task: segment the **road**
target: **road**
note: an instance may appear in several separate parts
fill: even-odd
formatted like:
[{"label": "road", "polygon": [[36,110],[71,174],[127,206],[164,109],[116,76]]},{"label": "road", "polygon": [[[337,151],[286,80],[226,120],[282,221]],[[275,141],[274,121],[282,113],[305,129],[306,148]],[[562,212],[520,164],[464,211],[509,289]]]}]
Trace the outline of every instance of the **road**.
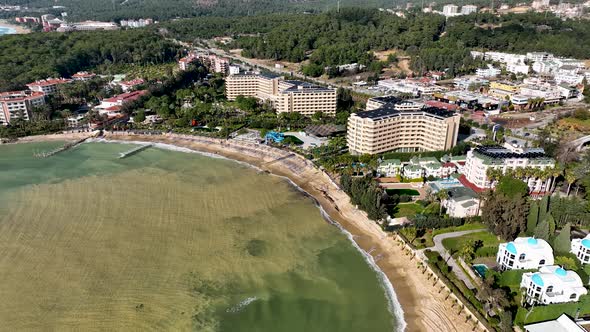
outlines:
[{"label": "road", "polygon": [[467,234],[485,231],[485,229],[475,229],[477,230],[460,231],[447,233],[436,235],[433,239],[434,243],[434,247],[427,248],[431,250],[438,252],[442,258],[446,260],[448,265],[452,268],[452,270],[459,279],[462,280],[469,289],[474,289],[475,287],[469,278],[453,257],[452,257],[444,247],[442,243],[444,239],[459,237]]}]

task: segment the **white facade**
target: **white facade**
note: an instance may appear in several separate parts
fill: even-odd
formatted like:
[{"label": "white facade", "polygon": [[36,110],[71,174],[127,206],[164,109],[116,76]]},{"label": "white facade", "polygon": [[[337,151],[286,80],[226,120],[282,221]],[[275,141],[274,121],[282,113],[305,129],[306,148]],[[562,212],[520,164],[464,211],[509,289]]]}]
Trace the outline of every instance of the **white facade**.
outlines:
[{"label": "white facade", "polygon": [[[539,169],[552,168],[555,166],[555,160],[547,157],[542,149],[523,149],[505,145],[505,147],[480,147],[468,151],[466,162],[463,173],[468,181],[481,189],[492,188],[496,185],[488,178],[487,171],[491,168],[500,170],[502,174],[506,174],[510,170],[515,170],[518,168],[535,168]],[[548,183],[539,179],[531,179],[526,181],[531,191],[539,193],[545,192]]]},{"label": "white facade", "polygon": [[524,328],[526,332],[587,332],[587,330],[582,327],[575,322],[569,317],[565,314],[562,314],[561,316],[554,320],[531,324],[525,325]]},{"label": "white facade", "polygon": [[525,289],[524,297],[524,301],[531,305],[538,304],[549,304],[571,302],[577,302],[581,295],[587,294],[587,290],[584,286],[584,283],[576,272],[567,270],[555,265],[541,267],[538,272],[528,272],[523,274],[520,287]]},{"label": "white facade", "polygon": [[397,159],[388,159],[390,160],[385,160],[381,162],[377,169],[377,173],[378,173],[383,176],[388,177],[394,177],[400,175],[401,175],[401,171],[402,167],[401,161]]},{"label": "white facade", "polygon": [[239,66],[231,65],[229,67],[229,75],[235,75],[240,73],[240,68]]},{"label": "white facade", "polygon": [[458,6],[452,4],[448,4],[443,7],[443,15],[446,16],[456,16],[458,13]]},{"label": "white facade", "polygon": [[467,218],[477,216],[480,214],[480,201],[478,198],[462,196],[463,197],[449,198],[442,203],[446,210],[446,212],[450,217],[461,218]]},{"label": "white facade", "polygon": [[56,79],[52,78],[48,78],[48,79],[36,81],[31,83],[27,84],[27,86],[31,91],[42,92],[47,95],[50,95],[58,91],[58,86],[62,84],[67,84],[73,81],[70,79],[66,79],[60,78]]},{"label": "white facade", "polygon": [[403,168],[403,175],[405,178],[412,179],[418,179],[423,177],[423,170],[420,166],[407,164]]},{"label": "white facade", "polygon": [[493,66],[489,65],[488,64],[487,68],[478,68],[476,71],[476,75],[480,77],[486,78],[491,77],[496,77],[501,74],[501,70],[498,68],[494,68]]},{"label": "white facade", "polygon": [[483,55],[485,60],[490,60],[506,64],[517,63],[525,63],[526,57],[525,55],[508,53],[500,52],[487,52]]},{"label": "white facade", "polygon": [[582,264],[590,264],[590,235],[588,235],[583,239],[571,239],[571,248],[570,252],[574,254]]},{"label": "white facade", "polygon": [[461,14],[466,15],[468,15],[472,13],[476,13],[477,11],[477,6],[473,5],[465,5],[461,7]]},{"label": "white facade", "polygon": [[553,59],[553,54],[545,52],[528,52],[526,55],[527,60],[531,61],[532,62],[543,61],[547,61]]},{"label": "white facade", "polygon": [[514,241],[506,243],[500,243],[496,259],[496,260],[501,270],[524,269],[537,269],[544,266],[553,265],[554,261],[553,250],[549,244],[544,239],[537,239],[530,237],[518,237]]},{"label": "white facade", "polygon": [[529,73],[529,66],[525,64],[512,63],[506,65],[506,70],[511,73],[517,74],[523,74],[525,75]]}]

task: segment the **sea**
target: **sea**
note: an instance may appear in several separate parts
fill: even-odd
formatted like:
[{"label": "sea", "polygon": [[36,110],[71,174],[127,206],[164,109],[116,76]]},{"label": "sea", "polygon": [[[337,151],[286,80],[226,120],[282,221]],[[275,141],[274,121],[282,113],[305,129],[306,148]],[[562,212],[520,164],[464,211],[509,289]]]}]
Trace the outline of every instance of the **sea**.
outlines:
[{"label": "sea", "polygon": [[314,203],[286,180],[230,160],[152,147],[123,159],[118,156],[135,145],[98,142],[87,143],[48,158],[35,158],[34,153],[51,150],[63,142],[0,145],[0,321],[0,330],[13,331],[19,330],[198,331],[351,331],[399,331],[403,326],[403,320],[379,273],[340,229],[325,220]]}]

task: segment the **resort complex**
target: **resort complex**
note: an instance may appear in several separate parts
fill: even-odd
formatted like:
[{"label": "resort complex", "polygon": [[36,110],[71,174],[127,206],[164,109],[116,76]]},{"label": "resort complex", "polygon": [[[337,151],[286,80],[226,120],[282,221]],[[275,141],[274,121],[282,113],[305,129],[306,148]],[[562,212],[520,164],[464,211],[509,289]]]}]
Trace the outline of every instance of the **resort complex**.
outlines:
[{"label": "resort complex", "polygon": [[572,271],[566,270],[558,266],[551,265],[541,267],[538,272],[528,272],[523,274],[521,284],[521,288],[525,289],[523,300],[528,304],[532,305],[537,304],[549,304],[569,302],[574,302],[579,300],[580,296],[588,294],[588,292],[578,274]]}]

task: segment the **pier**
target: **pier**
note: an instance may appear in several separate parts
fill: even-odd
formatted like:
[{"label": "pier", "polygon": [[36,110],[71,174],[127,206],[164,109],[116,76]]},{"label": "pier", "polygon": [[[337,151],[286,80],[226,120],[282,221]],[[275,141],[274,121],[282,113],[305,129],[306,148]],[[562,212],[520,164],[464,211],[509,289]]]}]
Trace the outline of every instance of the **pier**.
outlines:
[{"label": "pier", "polygon": [[150,147],[154,145],[150,143],[151,144],[147,144],[139,146],[125,152],[119,154],[119,159],[122,159],[137,153]]},{"label": "pier", "polygon": [[84,142],[89,138],[93,136],[89,136],[74,142],[70,142],[65,144],[62,146],[55,149],[48,151],[40,152],[36,152],[32,155],[37,158],[46,158],[52,156],[56,154],[70,149]]}]

